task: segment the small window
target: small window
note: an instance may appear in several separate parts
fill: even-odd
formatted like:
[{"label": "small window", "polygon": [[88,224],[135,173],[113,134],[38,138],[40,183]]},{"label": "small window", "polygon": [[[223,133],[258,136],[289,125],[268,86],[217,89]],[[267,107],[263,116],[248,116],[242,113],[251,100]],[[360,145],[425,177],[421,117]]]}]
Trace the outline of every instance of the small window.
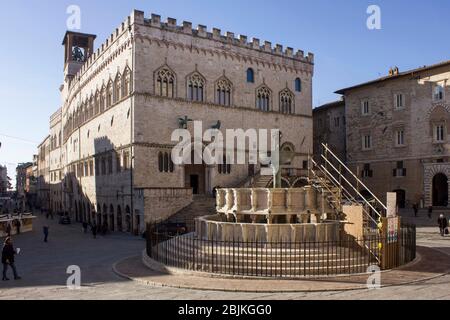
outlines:
[{"label": "small window", "polygon": [[372,147],[372,139],[371,135],[364,135],[362,139],[362,149],[365,150],[370,150]]},{"label": "small window", "polygon": [[254,77],[254,72],[252,68],[249,68],[247,71],[247,82],[249,83],[253,83],[255,82]]},{"label": "small window", "polygon": [[437,124],[439,125],[435,125],[434,132],[434,136],[435,142],[444,142],[445,140],[445,126],[442,124]]},{"label": "small window", "polygon": [[164,172],[168,173],[169,171],[170,173],[174,172],[174,163],[173,163],[170,155],[166,152],[164,153],[160,152],[158,155],[158,162],[159,172],[163,173]]},{"label": "small window", "polygon": [[364,167],[362,172],[361,175],[364,178],[373,177],[373,170],[371,170],[371,168],[370,164],[364,164]]},{"label": "small window", "polygon": [[361,111],[362,115],[368,115],[370,114],[370,110],[369,101],[367,100],[363,100],[365,101],[362,101]]},{"label": "small window", "polygon": [[302,83],[300,78],[297,78],[295,81],[295,91],[297,92],[301,92],[302,90]]},{"label": "small window", "polygon": [[402,161],[398,161],[396,165],[396,167],[393,171],[393,176],[396,177],[405,177],[406,175],[406,168],[404,168],[404,162]]},{"label": "small window", "polygon": [[403,94],[396,94],[394,99],[394,104],[396,109],[401,109],[405,107],[404,101],[404,97]]},{"label": "small window", "polygon": [[404,146],[405,144],[404,130],[402,129],[398,130],[397,130],[395,134],[395,145],[398,146]]},{"label": "small window", "polygon": [[444,98],[444,89],[443,85],[438,84],[434,86],[433,93],[433,100],[436,101],[442,101]]},{"label": "small window", "polygon": [[335,127],[340,127],[340,119],[341,118],[337,117],[334,119],[334,123]]},{"label": "small window", "polygon": [[125,151],[123,154],[123,169],[124,171],[128,171],[131,167],[130,160],[130,155],[129,151]]},{"label": "small window", "polygon": [[306,170],[307,168],[308,170],[308,161],[306,160],[304,160],[302,164],[302,168]]}]

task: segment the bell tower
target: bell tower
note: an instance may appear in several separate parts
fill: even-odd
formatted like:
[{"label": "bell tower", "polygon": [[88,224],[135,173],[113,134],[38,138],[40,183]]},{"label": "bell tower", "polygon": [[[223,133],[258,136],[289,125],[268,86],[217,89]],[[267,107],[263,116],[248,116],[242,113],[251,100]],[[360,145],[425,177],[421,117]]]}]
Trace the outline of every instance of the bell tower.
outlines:
[{"label": "bell tower", "polygon": [[67,31],[62,44],[65,50],[64,71],[65,79],[67,80],[71,78],[79,71],[81,67],[89,57],[93,54],[94,50],[94,40],[96,39],[96,35],[80,33],[75,32]]}]

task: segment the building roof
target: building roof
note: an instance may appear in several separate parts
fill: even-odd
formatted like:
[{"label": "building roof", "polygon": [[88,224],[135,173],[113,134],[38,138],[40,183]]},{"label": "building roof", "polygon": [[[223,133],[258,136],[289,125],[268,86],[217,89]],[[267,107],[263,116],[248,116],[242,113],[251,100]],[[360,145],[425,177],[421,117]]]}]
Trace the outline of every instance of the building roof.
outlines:
[{"label": "building roof", "polygon": [[355,89],[387,81],[396,79],[407,76],[416,76],[418,73],[449,65],[450,65],[450,60],[449,60],[442,62],[428,66],[425,66],[411,70],[383,77],[367,82],[339,90],[335,92],[335,93],[344,95],[346,92]]},{"label": "building roof", "polygon": [[341,99],[343,100],[340,100],[328,103],[320,106],[313,109],[313,113],[322,111],[335,107],[345,107],[345,100]]}]

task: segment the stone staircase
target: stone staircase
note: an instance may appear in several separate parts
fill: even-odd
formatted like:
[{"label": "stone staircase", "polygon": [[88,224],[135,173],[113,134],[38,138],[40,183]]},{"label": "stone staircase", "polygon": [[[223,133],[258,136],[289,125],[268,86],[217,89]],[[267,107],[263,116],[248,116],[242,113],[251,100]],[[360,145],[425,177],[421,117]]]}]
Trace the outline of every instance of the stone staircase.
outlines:
[{"label": "stone staircase", "polygon": [[194,195],[193,202],[187,207],[181,210],[169,218],[166,222],[171,223],[182,223],[187,225],[189,232],[194,231],[195,224],[194,219],[199,217],[216,214],[216,201],[213,197],[204,195]]},{"label": "stone staircase", "polygon": [[265,188],[269,187],[269,185],[273,178],[272,176],[260,175],[258,176],[256,176],[251,187],[254,188]]}]

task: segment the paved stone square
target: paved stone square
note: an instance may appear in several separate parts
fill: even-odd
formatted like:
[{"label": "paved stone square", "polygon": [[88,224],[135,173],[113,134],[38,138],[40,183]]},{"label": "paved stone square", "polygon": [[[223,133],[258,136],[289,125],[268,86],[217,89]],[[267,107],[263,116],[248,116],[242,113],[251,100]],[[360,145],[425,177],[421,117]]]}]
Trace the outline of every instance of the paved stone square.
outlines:
[{"label": "paved stone square", "polygon": [[[47,220],[39,214],[35,224],[35,230],[31,233],[19,235],[14,238],[16,248],[21,248],[21,254],[17,258],[17,267],[23,279],[19,281],[0,282],[0,299],[111,299],[115,300],[132,299],[142,300],[175,299],[179,300],[190,299],[260,299],[264,300],[285,299],[410,299],[450,299],[450,275],[445,275],[428,281],[376,290],[363,290],[290,293],[244,293],[208,291],[155,287],[124,279],[114,274],[112,267],[115,262],[140,254],[145,247],[145,240],[122,234],[113,234],[93,239],[91,234],[83,234],[80,225],[60,226],[56,220],[48,222],[50,226],[50,240],[47,244],[43,242],[42,225]],[[418,223],[418,245],[435,248],[450,260],[450,238],[441,238],[434,224],[437,216],[429,220],[422,212],[420,218],[410,218],[411,214],[407,211],[404,215]],[[69,265],[79,265],[82,272],[82,288],[78,290],[69,290],[66,286],[66,281],[69,276],[65,271]]]}]

